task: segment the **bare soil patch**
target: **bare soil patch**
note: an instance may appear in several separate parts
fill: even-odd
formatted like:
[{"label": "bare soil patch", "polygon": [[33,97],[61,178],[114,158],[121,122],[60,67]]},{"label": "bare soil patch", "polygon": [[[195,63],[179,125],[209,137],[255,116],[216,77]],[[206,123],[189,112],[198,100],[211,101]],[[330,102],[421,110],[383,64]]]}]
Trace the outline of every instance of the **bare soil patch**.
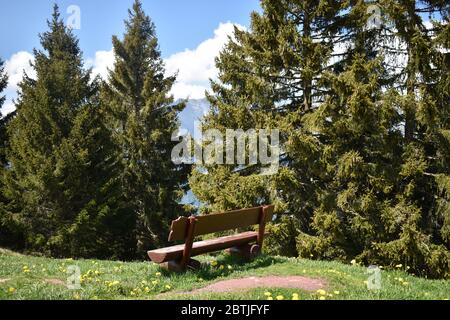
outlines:
[{"label": "bare soil patch", "polygon": [[[181,295],[186,294],[217,293],[243,291],[258,288],[286,288],[299,289],[307,291],[315,291],[321,289],[326,288],[327,284],[326,280],[318,278],[314,278],[299,276],[265,276],[263,277],[250,277],[225,280],[213,283],[205,287],[186,292],[180,292]],[[163,299],[167,292],[157,296]]]}]

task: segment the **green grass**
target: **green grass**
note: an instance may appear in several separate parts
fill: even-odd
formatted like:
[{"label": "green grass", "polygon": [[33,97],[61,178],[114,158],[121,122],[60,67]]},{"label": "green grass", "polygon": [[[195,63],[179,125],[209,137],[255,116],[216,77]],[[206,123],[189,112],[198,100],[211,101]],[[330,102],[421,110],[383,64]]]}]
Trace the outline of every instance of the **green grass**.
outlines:
[{"label": "green grass", "polygon": [[[382,288],[378,290],[368,290],[365,282],[368,277],[365,266],[347,265],[335,262],[327,262],[277,257],[261,256],[251,262],[246,263],[225,255],[199,257],[205,266],[199,271],[180,274],[168,273],[149,262],[126,262],[91,260],[62,260],[21,255],[7,250],[0,249],[0,300],[9,299],[233,299],[249,299],[253,300],[266,299],[265,292],[270,292],[273,297],[281,295],[288,300],[294,292],[298,294],[301,300],[322,298],[327,300],[346,299],[450,299],[450,280],[429,280],[412,276],[401,270],[382,271]],[[299,290],[274,288],[264,288],[232,293],[182,294],[196,288],[200,288],[216,281],[233,278],[266,275],[301,275],[327,280],[326,294]],[[67,270],[72,265],[76,265],[80,268],[82,276],[81,290],[69,290],[66,285],[68,275]],[[210,261],[218,261],[217,266],[211,266]]]}]

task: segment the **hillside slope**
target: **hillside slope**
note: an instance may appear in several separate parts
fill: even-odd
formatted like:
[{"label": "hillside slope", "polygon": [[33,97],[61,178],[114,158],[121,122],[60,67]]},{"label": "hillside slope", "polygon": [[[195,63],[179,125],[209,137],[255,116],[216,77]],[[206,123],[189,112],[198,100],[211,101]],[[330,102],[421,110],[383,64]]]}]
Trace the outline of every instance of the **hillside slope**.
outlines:
[{"label": "hillside slope", "polygon": [[[401,270],[381,271],[381,290],[369,291],[366,284],[368,279],[367,268],[356,265],[346,265],[334,262],[326,262],[278,257],[262,256],[247,264],[224,255],[200,257],[205,266],[197,272],[188,272],[184,274],[170,274],[166,273],[150,262],[126,262],[91,260],[54,259],[21,255],[7,250],[0,249],[0,299],[266,299],[270,292],[271,297],[289,299],[296,292],[300,300],[309,299],[434,299],[450,299],[450,281],[442,280],[430,280],[414,277]],[[327,284],[323,290],[309,292],[296,289],[261,288],[228,293],[216,293],[182,294],[197,288],[201,288],[221,280],[257,276],[273,276],[296,275],[322,280]],[[81,290],[68,290],[66,283],[73,266],[79,266],[81,273]]]}]

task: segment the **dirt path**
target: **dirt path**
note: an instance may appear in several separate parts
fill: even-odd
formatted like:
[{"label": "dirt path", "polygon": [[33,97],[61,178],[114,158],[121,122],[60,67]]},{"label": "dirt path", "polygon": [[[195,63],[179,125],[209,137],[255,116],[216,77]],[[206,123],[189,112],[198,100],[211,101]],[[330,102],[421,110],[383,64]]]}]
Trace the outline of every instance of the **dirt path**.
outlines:
[{"label": "dirt path", "polygon": [[191,293],[220,292],[229,292],[247,290],[249,289],[265,287],[270,288],[295,288],[310,291],[314,291],[325,287],[326,283],[325,280],[298,276],[267,276],[265,277],[250,277],[238,279],[233,279],[221,281],[211,284],[203,288],[197,289],[190,292]]},{"label": "dirt path", "polygon": [[[258,288],[288,288],[299,289],[307,291],[314,291],[325,288],[327,284],[326,280],[317,278],[312,278],[300,276],[266,276],[264,277],[250,277],[235,279],[224,280],[213,283],[205,287],[186,292],[181,292],[177,294],[192,294],[228,292],[243,291]],[[169,293],[164,293],[157,296],[162,299]]]}]

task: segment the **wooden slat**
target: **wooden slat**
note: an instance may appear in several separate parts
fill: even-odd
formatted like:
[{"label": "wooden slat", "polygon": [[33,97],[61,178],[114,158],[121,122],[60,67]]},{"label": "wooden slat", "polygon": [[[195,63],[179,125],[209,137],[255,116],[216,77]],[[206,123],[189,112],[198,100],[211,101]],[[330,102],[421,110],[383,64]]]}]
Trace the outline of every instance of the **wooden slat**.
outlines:
[{"label": "wooden slat", "polygon": [[[254,208],[236,210],[223,213],[215,213],[203,216],[198,216],[194,235],[196,236],[235,229],[260,224],[259,220],[262,212],[262,207],[256,207]],[[186,239],[188,223],[188,218],[184,217],[181,217],[176,220],[172,221],[171,231],[169,235],[169,241],[182,241]],[[272,221],[273,211],[274,206],[270,206],[268,206],[268,213],[265,218],[266,222]]]},{"label": "wooden slat", "polygon": [[168,241],[176,241],[185,240],[187,231],[188,222],[188,218],[184,217],[180,217],[176,220],[172,221],[171,228],[171,232],[170,230]]},{"label": "wooden slat", "polygon": [[254,225],[259,224],[260,217],[262,212],[262,207],[257,207],[255,208],[245,209],[232,211],[223,213],[211,214],[197,217],[197,222],[195,230],[195,236],[203,235],[207,234],[235,229]]},{"label": "wooden slat", "polygon": [[[218,251],[224,249],[242,245],[256,241],[258,234],[259,233],[251,231],[234,235],[222,237],[214,239],[196,242],[193,244],[191,254],[190,256],[194,256],[209,252]],[[150,251],[149,250],[148,255],[153,262],[157,263],[161,263],[174,260],[178,260],[182,258],[184,248],[184,244]]]}]

